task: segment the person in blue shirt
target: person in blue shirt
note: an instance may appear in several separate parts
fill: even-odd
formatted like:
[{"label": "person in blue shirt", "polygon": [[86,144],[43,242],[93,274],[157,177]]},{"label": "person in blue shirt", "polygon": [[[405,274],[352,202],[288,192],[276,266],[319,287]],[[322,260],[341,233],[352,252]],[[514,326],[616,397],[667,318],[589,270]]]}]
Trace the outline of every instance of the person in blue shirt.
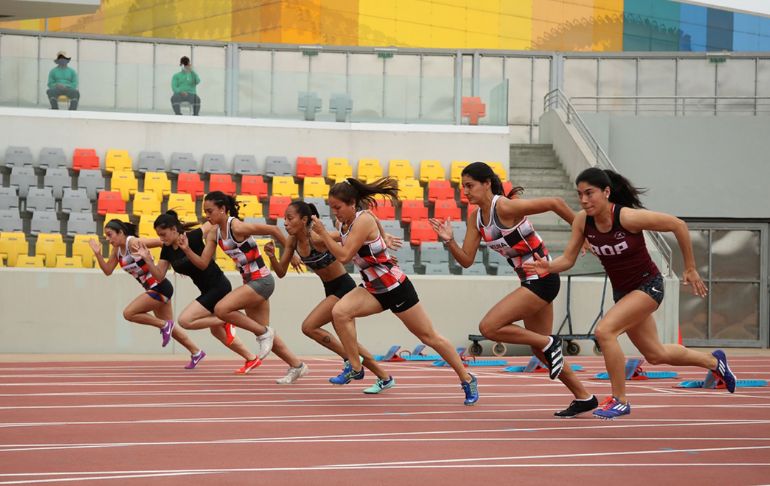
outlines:
[{"label": "person in blue shirt", "polygon": [[67,66],[71,59],[64,51],[59,51],[55,60],[57,67],[53,68],[49,73],[47,87],[48,85],[47,95],[49,99],[52,109],[58,110],[58,98],[63,95],[68,97],[70,101],[69,110],[77,110],[80,94],[78,90],[78,77],[76,71]]},{"label": "person in blue shirt", "polygon": [[192,104],[193,108],[193,116],[199,116],[201,100],[196,93],[196,87],[200,82],[200,78],[196,72],[192,70],[190,60],[187,56],[183,56],[180,60],[180,66],[183,68],[172,77],[172,88],[173,94],[171,101],[173,110],[176,115],[181,115],[180,104],[183,102],[188,102]]}]

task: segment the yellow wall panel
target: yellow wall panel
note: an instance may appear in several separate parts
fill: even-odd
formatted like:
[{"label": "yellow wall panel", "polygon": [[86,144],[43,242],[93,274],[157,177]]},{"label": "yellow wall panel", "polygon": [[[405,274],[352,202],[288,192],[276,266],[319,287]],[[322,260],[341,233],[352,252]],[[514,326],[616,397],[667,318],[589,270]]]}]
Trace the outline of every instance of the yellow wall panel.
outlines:
[{"label": "yellow wall panel", "polygon": [[477,4],[480,6],[469,6],[467,10],[467,18],[466,22],[467,34],[467,48],[481,48],[481,46],[490,45],[497,47],[499,35],[499,20],[500,16],[499,11],[499,1],[486,0]]},{"label": "yellow wall panel", "polygon": [[623,14],[624,8],[624,0],[595,0],[594,9],[594,16],[595,20],[593,38],[593,51],[623,51],[623,38],[624,18]]},{"label": "yellow wall panel", "polygon": [[532,40],[532,4],[534,0],[520,0],[515,2],[503,1],[500,2],[500,12],[499,43],[498,47],[501,49],[522,50],[527,50],[531,48]]},{"label": "yellow wall panel", "polygon": [[533,3],[533,35],[533,49],[550,50],[572,51],[589,49],[593,43],[593,8],[594,0],[539,0]]},{"label": "yellow wall panel", "polygon": [[401,45],[396,36],[396,26],[397,22],[395,12],[397,4],[397,0],[359,0],[359,40],[358,45]]},{"label": "yellow wall panel", "polygon": [[320,38],[318,42],[322,44],[335,45],[357,45],[359,36],[358,21],[358,0],[322,0],[320,5]]}]

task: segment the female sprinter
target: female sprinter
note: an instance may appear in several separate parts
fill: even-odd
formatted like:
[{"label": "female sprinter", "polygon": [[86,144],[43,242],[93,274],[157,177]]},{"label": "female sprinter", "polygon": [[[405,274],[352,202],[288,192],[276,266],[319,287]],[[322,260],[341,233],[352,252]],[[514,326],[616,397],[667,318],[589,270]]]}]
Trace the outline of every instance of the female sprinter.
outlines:
[{"label": "female sprinter", "polygon": [[664,297],[664,280],[646,249],[643,231],[669,231],[675,234],[684,259],[683,284],[692,285],[696,295],[703,297],[707,294],[707,289],[697,271],[687,224],[672,215],[644,210],[639,198],[641,192],[626,179],[613,171],[594,168],[585,169],[576,179],[577,191],[583,210],[577,214],[572,225],[572,235],[563,255],[551,261],[535,257],[535,261],[524,264],[528,271],[535,271],[540,275],[564,271],[573,265],[582,242],[587,238],[592,252],[599,258],[607,273],[612,285],[615,304],[599,322],[595,334],[604,356],[606,367],[611,381],[612,393],[593,414],[600,418],[609,419],[630,414],[631,408],[626,396],[624,364],[625,358],[617,339],[620,334],[625,333],[650,364],[690,365],[712,370],[725,384],[730,393],[734,392],[736,380],[728,365],[724,351],[718,350],[710,354],[693,351],[676,344],[661,344],[653,315]]},{"label": "female sprinter", "polygon": [[411,282],[397,265],[393,263],[389,255],[375,216],[365,209],[376,206],[375,195],[381,194],[393,200],[397,199],[397,181],[389,178],[380,179],[369,185],[352,177],[331,187],[328,200],[331,209],[338,222],[342,244],[337,243],[318,218],[313,216],[313,231],[319,235],[330,252],[343,264],[353,260],[360,270],[364,284],[347,293],[332,309],[333,323],[347,355],[350,367],[337,378],[343,383],[364,378],[364,372],[358,359],[359,354],[354,319],[391,310],[420,341],[436,350],[439,354],[454,370],[461,379],[461,386],[465,394],[465,405],[475,405],[479,397],[476,377],[466,371],[459,356],[448,340],[436,332]]},{"label": "female sprinter", "polygon": [[[280,384],[290,384],[308,373],[308,366],[299,360],[269,326],[269,298],[274,291],[275,283],[269,268],[265,264],[253,235],[267,235],[278,239],[283,247],[286,243],[285,235],[276,226],[270,225],[245,223],[238,218],[239,205],[235,198],[220,191],[215,191],[205,195],[203,207],[207,221],[214,226],[207,234],[205,247],[199,258],[194,252],[187,255],[199,269],[205,269],[214,257],[217,244],[232,258],[241,274],[244,285],[228,294],[215,305],[214,314],[222,321],[250,331],[256,335],[259,346],[258,357],[262,361],[272,351],[290,366],[286,376],[275,381]],[[242,308],[246,314],[241,313]]]},{"label": "female sprinter", "polygon": [[[149,250],[145,247],[140,248],[139,253],[145,260],[153,276],[159,281],[164,279],[170,265],[176,273],[190,277],[201,294],[183,310],[178,319],[179,325],[185,329],[190,330],[209,328],[213,336],[245,359],[245,365],[235,372],[244,375],[261,363],[258,357],[250,352],[238,338],[227,332],[229,326],[213,315],[215,305],[232,290],[231,285],[216,262],[212,260],[205,270],[201,270],[192,263],[188,254],[193,253],[198,257],[204,250],[204,234],[212,228],[207,222],[202,227],[191,230],[198,223],[182,223],[174,210],[170,210],[155,219],[154,227],[163,245],[158,263],[154,264],[149,257]],[[198,359],[205,357],[205,352]]]},{"label": "female sprinter", "polygon": [[[274,245],[269,242],[263,249],[270,259],[272,268],[281,279],[285,274],[295,251],[304,264],[318,275],[323,284],[326,297],[311,311],[302,324],[303,333],[323,346],[337,354],[345,360],[345,368],[349,369],[350,365],[346,357],[344,348],[337,338],[321,327],[332,321],[332,308],[341,298],[356,287],[354,280],[347,272],[344,267],[329,251],[319,236],[311,232],[312,218],[320,216],[314,205],[301,201],[294,201],[285,210],[285,227],[289,236],[279,263],[275,256]],[[358,342],[358,351],[363,359],[362,364],[373,372],[378,378],[374,385],[363,390],[368,394],[376,394],[395,385],[395,380],[380,367],[369,352]],[[337,384],[335,378],[330,378],[331,383]]]},{"label": "female sprinter", "polygon": [[150,272],[147,260],[139,255],[140,248],[146,244],[157,246],[158,240],[141,240],[137,235],[135,225],[114,219],[105,224],[104,236],[113,248],[106,262],[102,255],[101,245],[95,240],[90,240],[89,243],[104,274],[110,276],[118,264],[144,287],[145,292],[133,300],[123,311],[124,318],[129,321],[159,328],[162,336],[162,348],[167,345],[172,337],[192,353],[191,361],[185,368],[194,369],[203,354],[183,330],[174,326],[173,311],[170,300],[173,294],[173,288],[170,282],[164,279],[157,280]]},{"label": "female sprinter", "polygon": [[[459,264],[466,268],[472,264],[482,238],[490,249],[496,251],[506,258],[521,279],[521,286],[495,305],[484,317],[479,325],[480,333],[490,340],[529,345],[536,356],[548,366],[550,379],[559,378],[573,394],[575,398],[566,409],[555,413],[558,417],[573,417],[592,410],[599,406],[596,397],[588,393],[570,367],[563,364],[562,341],[558,336],[550,336],[553,325],[553,302],[560,288],[559,274],[554,273],[539,275],[533,271],[525,271],[522,265],[536,254],[548,258],[548,249],[526,216],[552,211],[571,224],[575,215],[561,198],[540,198],[530,200],[504,197],[502,182],[488,165],[482,162],[473,162],[462,171],[462,188],[470,203],[479,206],[468,218],[466,235],[461,247],[454,239],[450,222],[431,219],[431,224],[442,242]],[[509,197],[521,192],[523,188],[515,187]],[[523,320],[524,328],[513,324]]]}]

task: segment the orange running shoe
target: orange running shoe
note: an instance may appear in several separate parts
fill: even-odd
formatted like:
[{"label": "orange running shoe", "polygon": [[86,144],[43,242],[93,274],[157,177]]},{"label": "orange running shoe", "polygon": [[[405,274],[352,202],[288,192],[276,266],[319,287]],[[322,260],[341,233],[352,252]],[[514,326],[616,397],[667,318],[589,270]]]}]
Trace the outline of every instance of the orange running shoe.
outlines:
[{"label": "orange running shoe", "polygon": [[246,361],[243,367],[235,371],[236,374],[248,374],[252,369],[257,367],[261,365],[262,361],[257,357],[255,359]]},{"label": "orange running shoe", "polygon": [[235,338],[235,330],[234,326],[230,323],[224,323],[223,326],[226,333],[226,341],[225,345],[229,347],[233,342]]}]

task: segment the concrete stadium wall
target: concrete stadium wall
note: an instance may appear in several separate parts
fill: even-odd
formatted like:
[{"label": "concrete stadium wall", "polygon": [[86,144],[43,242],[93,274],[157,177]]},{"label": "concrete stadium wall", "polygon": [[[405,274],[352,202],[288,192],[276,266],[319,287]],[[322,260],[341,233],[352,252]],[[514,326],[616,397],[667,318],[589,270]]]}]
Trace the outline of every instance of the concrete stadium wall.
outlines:
[{"label": "concrete stadium wall", "polygon": [[[176,342],[165,349],[160,348],[160,336],[158,330],[124,321],[122,314],[124,307],[140,293],[141,289],[134,279],[119,271],[109,278],[95,269],[44,269],[0,268],[0,353],[159,354],[187,354]],[[468,346],[467,334],[477,334],[479,321],[497,301],[520,286],[516,277],[419,276],[411,277],[423,303],[436,328],[456,346]],[[315,275],[289,275],[279,281],[271,300],[271,323],[298,355],[330,355],[327,350],[303,335],[300,329],[303,319],[323,297],[322,285]],[[358,320],[357,327],[360,341],[374,353],[382,353],[393,343],[412,349],[418,342],[394,316],[388,312]],[[574,277],[572,287],[572,315],[575,332],[585,332],[598,313],[604,277]],[[677,334],[678,282],[670,279],[666,284],[666,299],[655,315],[661,337],[666,342],[675,342]],[[199,294],[190,279],[170,274],[175,290],[173,302],[176,316]],[[236,357],[204,330],[189,332],[194,341],[211,355]],[[562,277],[562,289],[554,305],[556,328],[565,315],[566,297],[566,277]],[[238,331],[250,349],[255,350],[254,337],[244,331]],[[509,353],[530,354],[524,347],[509,346]],[[240,276],[232,271],[227,274],[234,286],[240,285]],[[584,354],[592,354],[592,342],[580,342]],[[626,351],[637,354],[632,345],[623,337]],[[609,290],[605,300],[605,311],[612,305]],[[491,343],[485,342],[485,354],[490,355]]]}]

